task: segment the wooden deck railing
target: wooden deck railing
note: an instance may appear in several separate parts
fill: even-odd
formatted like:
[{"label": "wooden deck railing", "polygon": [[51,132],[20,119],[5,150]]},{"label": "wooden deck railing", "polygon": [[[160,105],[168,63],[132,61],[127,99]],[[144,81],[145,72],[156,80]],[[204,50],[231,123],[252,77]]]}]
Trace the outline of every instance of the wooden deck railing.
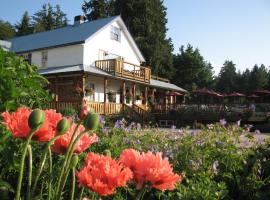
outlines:
[{"label": "wooden deck railing", "polygon": [[152,75],[151,74],[151,78],[157,80],[169,83],[170,82],[169,79],[163,78],[158,76]]},{"label": "wooden deck railing", "polygon": [[63,102],[61,101],[59,102],[50,102],[48,108],[50,109],[54,109],[58,112],[59,112],[64,109],[69,108],[79,109],[81,105],[81,102],[79,101],[67,101]]},{"label": "wooden deck railing", "polygon": [[[69,108],[80,109],[80,108],[82,105],[82,103],[78,101],[68,101],[64,102],[50,102],[48,108],[50,109],[54,109],[58,112],[59,112],[64,109]],[[119,114],[121,111],[122,113],[122,104],[116,103],[106,103],[105,106],[105,114],[108,115]],[[100,102],[88,102],[87,104],[95,113],[100,114],[104,114],[104,103]]]},{"label": "wooden deck railing", "polygon": [[114,75],[130,79],[144,82],[149,83],[151,78],[151,70],[150,68],[141,66],[127,62],[124,61],[119,59],[110,59],[106,60],[99,60],[95,62],[95,66],[98,68]]},{"label": "wooden deck railing", "polygon": [[154,114],[166,114],[173,110],[179,110],[181,108],[182,104],[166,104],[168,105],[162,104],[156,104],[152,106],[152,108],[151,112]]},{"label": "wooden deck railing", "polygon": [[[87,104],[90,108],[94,110],[95,113],[100,114],[104,114],[104,110],[106,115],[119,114],[122,110],[122,104],[116,103],[108,103],[104,104],[103,102],[88,102]],[[104,109],[104,105],[105,105],[105,109]]]}]

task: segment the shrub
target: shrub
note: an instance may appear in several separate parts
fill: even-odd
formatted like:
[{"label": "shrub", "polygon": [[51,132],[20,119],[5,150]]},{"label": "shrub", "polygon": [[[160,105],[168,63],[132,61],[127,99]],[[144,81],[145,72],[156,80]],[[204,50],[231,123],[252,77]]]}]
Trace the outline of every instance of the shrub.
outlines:
[{"label": "shrub", "polygon": [[23,58],[17,56],[13,53],[4,51],[0,47],[0,111],[10,110],[14,110],[18,107],[22,105],[28,106],[29,108],[45,107],[47,103],[51,100],[49,93],[43,88],[48,82],[44,77],[38,74],[37,67],[24,62]]}]

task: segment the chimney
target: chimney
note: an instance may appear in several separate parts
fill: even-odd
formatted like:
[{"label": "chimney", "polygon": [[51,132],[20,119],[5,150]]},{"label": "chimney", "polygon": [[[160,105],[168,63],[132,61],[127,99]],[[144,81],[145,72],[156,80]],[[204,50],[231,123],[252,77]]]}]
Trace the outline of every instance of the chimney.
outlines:
[{"label": "chimney", "polygon": [[74,25],[79,25],[83,23],[84,23],[84,22],[86,19],[87,18],[81,15],[78,15],[74,17]]}]

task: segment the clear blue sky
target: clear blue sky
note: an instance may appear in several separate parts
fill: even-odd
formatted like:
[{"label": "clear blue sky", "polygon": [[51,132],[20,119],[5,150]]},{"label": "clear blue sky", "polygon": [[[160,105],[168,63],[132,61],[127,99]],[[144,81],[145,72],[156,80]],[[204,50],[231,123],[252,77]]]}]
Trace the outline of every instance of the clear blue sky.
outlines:
[{"label": "clear blue sky", "polygon": [[[169,9],[167,10],[168,26],[168,37],[171,37],[175,48],[175,52],[178,52],[179,47],[188,43],[199,48],[205,59],[214,65],[217,74],[220,68],[226,59],[233,60],[236,64],[238,69],[252,68],[254,64],[264,64],[270,67],[270,0],[165,0],[165,6]],[[53,5],[59,4],[64,12],[66,12],[71,24],[75,15],[82,14],[81,6],[84,0],[51,0],[47,1],[37,0],[8,0],[2,2],[0,8],[0,18],[15,23],[20,20],[21,16],[26,9],[31,15],[41,8],[41,4],[49,2]]]}]

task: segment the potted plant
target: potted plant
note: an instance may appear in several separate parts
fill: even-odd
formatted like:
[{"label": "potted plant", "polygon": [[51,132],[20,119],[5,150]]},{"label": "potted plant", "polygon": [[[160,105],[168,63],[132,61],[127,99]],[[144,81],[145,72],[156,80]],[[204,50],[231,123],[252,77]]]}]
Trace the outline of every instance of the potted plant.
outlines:
[{"label": "potted plant", "polygon": [[115,92],[114,92],[111,90],[107,93],[109,102],[114,102]]},{"label": "potted plant", "polygon": [[92,88],[87,87],[86,89],[85,87],[85,94],[88,96],[92,96],[94,93],[94,89]]},{"label": "potted plant", "polygon": [[136,95],[136,100],[142,100],[142,96],[140,95]]},{"label": "potted plant", "polygon": [[131,95],[132,94],[128,93],[126,95],[126,103],[129,104],[130,104],[131,99]]}]

